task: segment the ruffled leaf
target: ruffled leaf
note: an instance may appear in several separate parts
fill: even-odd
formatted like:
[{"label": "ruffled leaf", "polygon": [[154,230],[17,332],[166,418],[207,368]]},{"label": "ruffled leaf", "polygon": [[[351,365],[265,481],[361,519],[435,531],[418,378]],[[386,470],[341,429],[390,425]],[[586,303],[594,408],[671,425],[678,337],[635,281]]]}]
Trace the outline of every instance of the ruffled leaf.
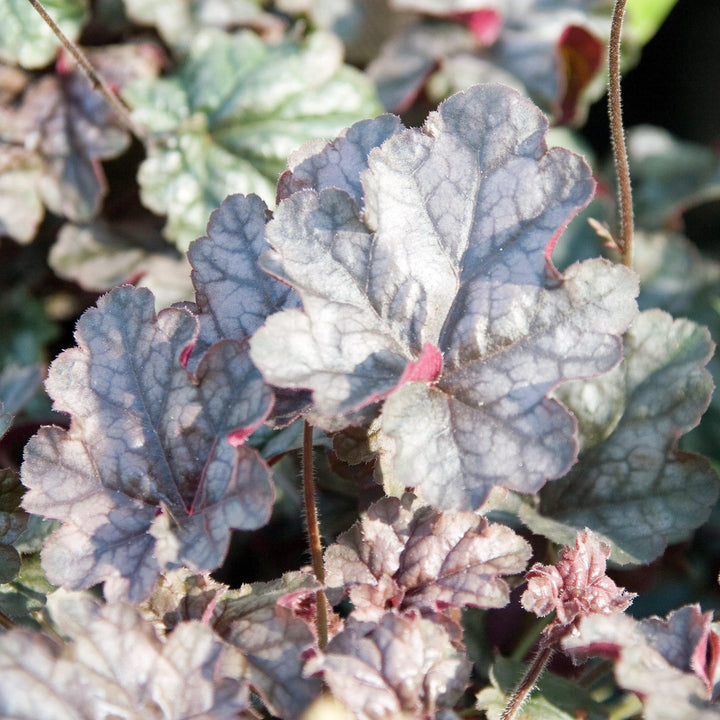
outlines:
[{"label": "ruffled leaf", "polygon": [[281,579],[270,583],[256,583],[228,593],[215,610],[213,624],[216,631],[243,655],[242,669],[252,686],[275,716],[291,719],[298,718],[320,693],[322,686],[318,680],[303,675],[305,656],[315,645],[315,636],[305,617],[293,611],[296,601],[302,603],[314,597],[317,586],[313,577],[305,573],[289,573]]},{"label": "ruffled leaf", "polygon": [[23,630],[13,630],[0,637],[0,714],[20,720],[50,720],[84,718],[99,720],[109,717],[163,718],[169,720],[236,720],[238,714],[249,709],[248,686],[223,674],[222,662],[226,650],[209,629],[198,623],[184,623],[166,639],[161,639],[132,607],[122,604],[101,606],[88,597],[57,594],[50,599],[51,613],[61,633],[70,639],[62,645],[43,635]]},{"label": "ruffled leaf", "polygon": [[341,536],[325,553],[326,581],[327,588],[341,588],[348,592],[355,608],[353,616],[359,619],[378,619],[389,606],[402,611],[413,609],[434,614],[449,606],[502,607],[509,601],[509,588],[501,576],[522,573],[532,552],[529,544],[504,525],[490,524],[483,518],[472,513],[440,513],[418,502],[409,494],[402,499],[386,498],[374,504],[352,528]]},{"label": "ruffled leaf", "polygon": [[157,134],[139,173],[143,202],[154,211],[169,215],[165,234],[183,250],[204,232],[209,215],[230,192],[257,193],[268,203],[274,199],[276,182],[290,153],[306,140],[331,137],[348,124],[379,109],[371,85],[360,73],[342,63],[342,48],[336,38],[321,34],[312,35],[303,46],[289,40],[270,46],[249,31],[234,35],[205,31],[195,38],[188,57],[176,74],[158,81],[135,84],[126,94],[135,111],[136,120]]},{"label": "ruffled leaf", "polygon": [[[21,205],[32,212],[24,225],[12,205],[0,205],[0,217],[10,233],[25,243],[31,239],[42,215],[38,207],[38,197],[53,212],[76,221],[85,221],[95,216],[107,191],[107,185],[100,162],[121,155],[130,144],[130,136],[125,127],[113,113],[103,97],[78,70],[70,70],[67,60],[62,59],[57,75],[45,75],[28,87],[17,105],[0,111],[0,134],[13,147],[0,168],[11,176],[0,181],[3,185],[18,182],[12,194],[21,189],[26,193]],[[119,46],[90,51],[93,64],[102,69],[104,75],[119,88],[131,79],[157,75],[162,57],[150,46]],[[35,11],[25,2],[23,6]]]},{"label": "ruffled leaf", "polygon": [[437,712],[451,707],[465,688],[471,666],[465,655],[454,648],[445,632],[438,624],[412,614],[401,616],[387,612],[377,623],[350,622],[345,630],[332,639],[324,653],[312,659],[308,664],[307,671],[321,676],[334,696],[350,709],[359,720],[370,720],[398,718],[408,715],[414,717],[434,717]]},{"label": "ruffled leaf", "polygon": [[646,564],[661,554],[668,544],[684,538],[707,519],[718,494],[718,479],[707,459],[678,450],[677,439],[698,423],[713,390],[710,375],[703,367],[715,348],[706,329],[686,320],[675,320],[660,310],[651,310],[640,315],[625,336],[625,358],[619,367],[600,379],[574,383],[560,389],[557,394],[572,409],[578,419],[583,446],[580,459],[567,476],[543,488],[537,509],[522,504],[519,515],[533,530],[560,542],[570,542],[574,534],[587,526],[611,545],[614,562]]},{"label": "ruffled leaf", "polygon": [[578,661],[594,655],[601,655],[613,659],[616,679],[620,687],[637,693],[642,698],[646,720],[710,720],[720,717],[720,711],[711,705],[712,685],[707,666],[708,643],[711,633],[712,613],[701,613],[699,606],[686,606],[669,614],[666,620],[654,617],[639,621],[623,615],[597,616],[584,619],[578,633],[563,640],[563,648]]},{"label": "ruffled leaf", "polygon": [[221,564],[228,546],[230,528],[256,528],[267,522],[273,498],[268,468],[255,451],[242,443],[252,430],[261,424],[271,408],[272,396],[240,345],[228,341],[217,345],[201,362],[193,378],[180,364],[197,332],[195,319],[185,310],[169,309],[155,316],[153,295],[146,290],[124,286],[107,295],[80,319],[76,336],[79,347],[64,352],[51,366],[47,387],[57,409],[72,415],[69,431],[45,426],[28,444],[22,469],[23,482],[30,489],[23,502],[28,511],[61,520],[64,524],[45,545],[42,558],[50,581],[76,590],[104,580],[106,597],[141,600],[149,593],[160,570],[183,564],[196,569],[214,569]]},{"label": "ruffled leaf", "polygon": [[346,192],[333,188],[298,191],[280,203],[266,234],[273,249],[260,260],[264,268],[299,292],[304,308],[274,314],[251,340],[252,357],[270,384],[313,391],[314,408],[332,430],[351,423],[346,415],[385,398],[381,428],[395,446],[384,472],[405,487],[417,486],[423,497],[440,509],[475,509],[496,484],[532,493],[575,461],[572,417],[545,394],[561,380],[604,373],[620,359],[618,334],[623,332],[635,313],[636,281],[628,271],[598,259],[573,266],[560,278],[547,260],[559,232],[594,189],[589,170],[577,156],[558,148],[546,152],[543,137],[547,122],[533,105],[505,87],[478,86],[445,102],[421,130],[405,130],[369,153],[369,169],[362,174],[364,213]]},{"label": "ruffled leaf", "polygon": [[610,547],[597,539],[588,529],[576,537],[574,547],[564,546],[555,565],[544,565],[537,563],[527,572],[527,587],[521,599],[522,606],[528,611],[542,617],[554,611],[556,615],[543,632],[549,637],[563,635],[580,622],[582,618],[597,614],[609,614],[624,611],[632,602],[636,595],[618,587],[606,574],[606,561],[610,553]]},{"label": "ruffled leaf", "polygon": [[207,236],[192,242],[188,253],[196,295],[197,314],[200,325],[193,357],[199,358],[209,346],[222,339],[244,340],[250,337],[271,314],[285,308],[296,307],[300,301],[292,289],[262,271],[257,262],[262,253],[269,248],[265,238],[265,228],[269,215],[266,204],[257,196],[231,195],[224,200],[219,209],[213,212],[208,223]]}]

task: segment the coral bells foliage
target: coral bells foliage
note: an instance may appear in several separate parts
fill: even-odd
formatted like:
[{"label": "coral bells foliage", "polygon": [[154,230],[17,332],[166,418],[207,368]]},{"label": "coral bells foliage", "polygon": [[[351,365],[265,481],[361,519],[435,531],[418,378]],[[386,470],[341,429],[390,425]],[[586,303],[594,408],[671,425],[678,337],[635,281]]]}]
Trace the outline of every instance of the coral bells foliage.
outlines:
[{"label": "coral bells foliage", "polygon": [[537,562],[526,575],[528,586],[521,599],[522,606],[527,610],[541,617],[555,610],[556,616],[545,629],[546,637],[555,640],[573,631],[583,617],[624,611],[632,602],[636,595],[618,587],[606,574],[606,561],[610,554],[610,547],[587,530],[577,536],[574,547],[565,546],[561,551],[556,565],[543,565]]}]

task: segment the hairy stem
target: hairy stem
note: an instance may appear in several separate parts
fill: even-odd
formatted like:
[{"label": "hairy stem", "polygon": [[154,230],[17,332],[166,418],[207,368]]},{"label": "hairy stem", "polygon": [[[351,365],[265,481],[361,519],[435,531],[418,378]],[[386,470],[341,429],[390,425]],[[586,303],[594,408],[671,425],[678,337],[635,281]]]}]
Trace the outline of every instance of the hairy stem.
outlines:
[{"label": "hairy stem", "polygon": [[[313,570],[318,582],[324,585],[325,579],[322,551],[322,545],[319,528],[315,498],[315,489],[313,473],[313,428],[306,420],[304,424],[303,439],[303,456],[302,471],[304,498],[309,544]],[[327,644],[328,640],[328,613],[327,600],[323,589],[319,589],[316,594],[318,643],[322,650]]]},{"label": "hairy stem", "polygon": [[5,613],[0,612],[0,627],[4,628],[9,630],[17,627],[15,622],[4,614]]},{"label": "hairy stem", "polygon": [[538,679],[547,665],[554,651],[554,646],[550,644],[542,644],[533,658],[525,674],[513,693],[501,716],[500,720],[514,720],[522,705],[533,690]]},{"label": "hairy stem", "polygon": [[618,189],[618,196],[620,208],[620,218],[621,240],[619,244],[623,262],[627,267],[632,267],[633,233],[633,214],[631,185],[627,153],[622,118],[620,56],[621,36],[626,0],[616,0],[613,14],[609,48],[609,84],[608,107],[611,129],[611,134]]},{"label": "hairy stem", "polygon": [[100,92],[130,131],[142,142],[146,141],[146,133],[132,120],[129,107],[112,89],[102,76],[97,72],[79,46],[67,37],[38,0],[28,0],[56,36],[62,45],[72,56],[95,90]]}]

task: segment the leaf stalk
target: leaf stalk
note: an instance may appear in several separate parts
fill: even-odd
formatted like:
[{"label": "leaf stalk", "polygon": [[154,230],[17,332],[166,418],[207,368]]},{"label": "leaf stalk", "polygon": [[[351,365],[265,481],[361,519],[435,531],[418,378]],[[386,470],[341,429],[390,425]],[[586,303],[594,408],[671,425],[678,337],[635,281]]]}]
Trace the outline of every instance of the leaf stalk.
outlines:
[{"label": "leaf stalk", "polygon": [[[303,434],[303,451],[302,474],[305,511],[312,566],[316,578],[321,585],[325,585],[325,577],[322,550],[322,544],[319,527],[316,503],[313,467],[313,430],[312,426],[305,420]],[[324,649],[328,641],[328,608],[324,588],[320,588],[316,594],[316,622],[318,637],[318,642],[320,649]]]},{"label": "leaf stalk", "polygon": [[499,720],[513,720],[524,703],[534,689],[538,679],[546,667],[554,652],[554,645],[545,641],[534,656],[523,677],[514,691]]},{"label": "leaf stalk", "polygon": [[620,56],[622,26],[627,0],[616,0],[614,7],[608,53],[609,84],[608,109],[611,131],[611,135],[618,190],[618,198],[620,209],[620,225],[621,239],[619,243],[623,264],[632,268],[633,252],[633,213],[631,185],[629,167],[622,116]]},{"label": "leaf stalk", "polygon": [[113,90],[107,82],[92,65],[87,57],[79,46],[68,38],[38,0],[27,0],[33,7],[56,36],[62,45],[71,55],[94,89],[101,93],[112,108],[126,126],[141,142],[145,143],[147,139],[146,132],[131,119],[131,109]]}]

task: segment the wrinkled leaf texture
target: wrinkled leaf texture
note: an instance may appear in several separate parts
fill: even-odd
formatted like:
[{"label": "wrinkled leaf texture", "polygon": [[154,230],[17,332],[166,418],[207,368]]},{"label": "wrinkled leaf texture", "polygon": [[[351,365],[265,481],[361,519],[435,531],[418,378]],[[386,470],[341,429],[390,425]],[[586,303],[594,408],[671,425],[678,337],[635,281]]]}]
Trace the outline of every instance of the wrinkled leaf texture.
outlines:
[{"label": "wrinkled leaf texture", "polygon": [[451,708],[465,687],[471,666],[464,653],[454,648],[442,627],[416,614],[401,615],[386,613],[376,622],[359,622],[350,620],[346,628],[332,639],[324,653],[312,659],[307,666],[307,672],[321,675],[335,697],[352,710],[358,720],[378,720],[382,718],[419,717],[433,717],[437,712]]},{"label": "wrinkled leaf texture", "polygon": [[613,659],[616,679],[620,687],[635,692],[642,698],[644,708],[643,717],[649,720],[713,720],[720,717],[720,709],[709,702],[712,696],[720,642],[711,626],[712,612],[703,613],[697,605],[688,605],[672,612],[665,618],[652,617],[639,621],[625,615],[597,616],[585,619],[580,625],[579,632],[563,641],[563,648],[578,661],[598,655]]},{"label": "wrinkled leaf texture", "polygon": [[565,150],[545,147],[546,120],[533,104],[502,85],[483,85],[452,97],[429,117],[423,129],[400,130],[387,116],[355,126],[341,139],[301,161],[280,184],[305,187],[281,201],[266,231],[271,250],[260,259],[263,268],[298,291],[303,307],[274,314],[251,338],[251,356],[271,385],[312,391],[317,424],[333,430],[349,424],[348,414],[385,398],[381,429],[389,439],[391,457],[384,470],[440,509],[476,509],[496,484],[530,494],[568,470],[577,457],[573,418],[548,392],[563,380],[600,374],[612,368],[622,356],[619,338],[636,313],[637,279],[626,269],[598,259],[574,265],[560,277],[548,258],[565,223],[590,199],[595,184],[583,159]]},{"label": "wrinkled leaf texture", "polygon": [[154,135],[138,176],[143,204],[158,213],[169,216],[164,234],[184,251],[193,240],[203,235],[209,215],[232,192],[257,193],[267,202],[273,201],[276,181],[290,153],[306,140],[332,137],[343,127],[380,109],[371,82],[355,69],[343,64],[342,45],[330,34],[316,33],[300,44],[289,38],[280,43],[267,44],[250,31],[231,34],[208,30],[196,34],[187,57],[175,73],[157,81],[135,83],[124,92],[134,111],[134,118]]},{"label": "wrinkled leaf texture", "polygon": [[168,309],[155,316],[153,295],[147,290],[124,286],[106,295],[79,319],[76,335],[79,346],[62,353],[51,367],[46,387],[58,410],[71,414],[70,430],[45,426],[28,444],[22,469],[23,482],[29,489],[23,504],[28,511],[63,521],[62,527],[47,541],[43,550],[43,565],[51,582],[74,590],[105,580],[106,598],[139,601],[148,595],[160,571],[183,565],[199,570],[219,567],[228,547],[230,528],[256,529],[268,520],[273,499],[269,470],[257,452],[243,443],[246,437],[265,420],[272,403],[272,394],[248,358],[244,345],[228,341],[218,344],[203,359],[192,377],[180,363],[197,334],[197,322],[187,310]]},{"label": "wrinkled leaf texture", "polygon": [[679,541],[706,521],[718,495],[718,477],[706,458],[679,450],[676,440],[696,425],[707,406],[714,386],[705,366],[715,349],[707,329],[683,319],[676,320],[661,310],[648,310],[638,316],[624,337],[625,357],[620,365],[602,378],[571,383],[557,391],[578,419],[583,447],[579,460],[567,476],[541,489],[538,507],[521,506],[520,516],[530,528],[559,542],[570,542],[575,533],[588,526],[610,545],[614,562],[644,564],[658,557],[670,543]]},{"label": "wrinkled leaf texture", "polygon": [[506,526],[488,522],[474,513],[440,513],[418,502],[408,493],[402,498],[385,498],[372,505],[356,524],[325,552],[326,587],[347,590],[354,607],[353,616],[358,619],[378,619],[389,606],[404,612],[411,609],[434,614],[449,606],[502,607],[509,602],[509,587],[502,577],[523,572],[531,554],[530,545]]},{"label": "wrinkled leaf texture", "polygon": [[18,720],[105,720],[109,717],[152,718],[171,720],[234,720],[249,707],[248,689],[244,683],[223,674],[223,659],[226,649],[208,628],[197,622],[181,624],[167,639],[158,637],[150,624],[142,619],[137,610],[123,603],[101,605],[87,595],[69,594],[59,591],[49,599],[51,614],[60,632],[70,640],[62,643],[43,634],[17,629],[0,636],[0,715]]}]

